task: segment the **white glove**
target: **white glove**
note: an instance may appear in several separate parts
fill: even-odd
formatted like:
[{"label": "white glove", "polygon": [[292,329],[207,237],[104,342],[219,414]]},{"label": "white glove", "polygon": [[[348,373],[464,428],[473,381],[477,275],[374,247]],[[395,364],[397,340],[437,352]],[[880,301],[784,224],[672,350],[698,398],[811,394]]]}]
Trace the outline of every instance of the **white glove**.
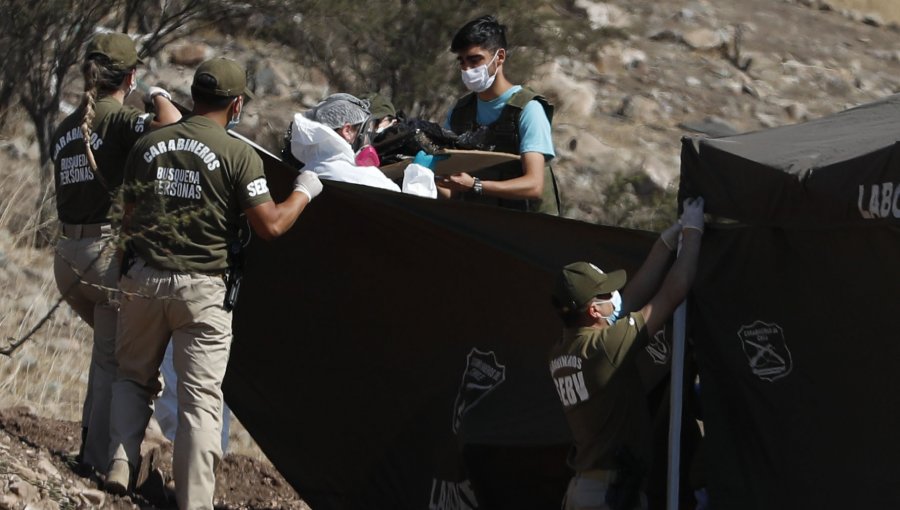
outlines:
[{"label": "white glove", "polygon": [[428,198],[437,198],[437,185],[436,187],[434,172],[430,169],[419,164],[411,163],[404,170],[404,175],[402,185],[402,191],[405,193]]},{"label": "white glove", "polygon": [[684,203],[684,208],[683,213],[679,221],[684,229],[693,229],[698,230],[702,233],[704,230],[704,201],[702,197],[698,197],[693,199],[686,199]]},{"label": "white glove", "polygon": [[664,245],[671,251],[675,251],[677,247],[679,237],[683,226],[677,221],[660,234],[660,238]]},{"label": "white glove", "polygon": [[323,186],[315,172],[308,170],[302,172],[295,178],[294,185],[294,190],[306,194],[308,197],[310,202],[322,191]]},{"label": "white glove", "polygon": [[171,101],[171,97],[170,93],[166,90],[160,87],[152,86],[146,91],[144,98],[144,103],[153,103],[153,99],[158,95],[160,95]]}]

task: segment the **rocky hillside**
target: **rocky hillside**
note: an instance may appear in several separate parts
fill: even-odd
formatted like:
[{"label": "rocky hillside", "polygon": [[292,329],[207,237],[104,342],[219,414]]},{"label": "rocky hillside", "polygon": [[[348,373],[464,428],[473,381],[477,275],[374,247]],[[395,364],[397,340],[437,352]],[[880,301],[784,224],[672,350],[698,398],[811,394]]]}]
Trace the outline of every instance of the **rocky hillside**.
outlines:
[{"label": "rocky hillside", "polygon": [[[687,133],[727,134],[803,121],[894,93],[900,88],[900,47],[897,25],[883,20],[897,10],[883,1],[885,15],[838,9],[843,4],[859,4],[860,0],[751,0],[726,2],[703,0],[616,0],[605,2],[575,0],[595,28],[605,28],[606,40],[602,50],[575,58],[558,58],[539,67],[529,83],[550,97],[557,106],[554,135],[566,215],[588,221],[642,228],[662,227],[651,215],[670,211],[653,207],[652,193],[667,189],[678,179],[680,138]],[[195,64],[211,56],[224,54],[243,62],[251,72],[257,96],[237,129],[271,149],[277,149],[292,112],[301,111],[333,91],[319,72],[297,66],[294,49],[208,32],[166,47],[160,55],[150,60],[142,81],[169,87],[182,102],[189,103],[189,86]],[[7,142],[9,154],[16,156],[32,156],[27,139]],[[77,85],[64,98],[72,106],[80,99]],[[528,58],[526,53],[512,58]]]},{"label": "rocky hillside", "polygon": [[[560,176],[566,216],[578,219],[632,227],[659,228],[672,210],[658,205],[660,192],[669,189],[677,182],[681,136],[699,132],[716,135],[747,131],[803,121],[894,93],[900,88],[900,49],[896,25],[887,25],[880,14],[838,10],[839,0],[753,0],[726,2],[699,0],[623,0],[604,2],[576,0],[594,25],[612,35],[600,51],[576,59],[562,58],[541,65],[528,83],[546,94],[558,105],[553,132],[559,157],[554,164]],[[167,48],[150,66],[144,80],[173,88],[184,102],[188,101],[192,65],[214,54],[226,54],[244,62],[253,73],[258,94],[238,130],[275,150],[292,112],[303,110],[333,91],[318,72],[295,65],[288,48],[206,34],[203,39],[187,40]],[[654,215],[666,216],[654,222]]]}]

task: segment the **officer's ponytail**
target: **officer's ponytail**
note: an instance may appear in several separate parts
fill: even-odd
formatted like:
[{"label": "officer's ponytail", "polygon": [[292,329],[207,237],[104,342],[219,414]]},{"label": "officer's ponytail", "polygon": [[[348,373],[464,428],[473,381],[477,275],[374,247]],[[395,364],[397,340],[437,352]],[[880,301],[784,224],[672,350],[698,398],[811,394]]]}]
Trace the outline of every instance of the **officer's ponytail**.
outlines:
[{"label": "officer's ponytail", "polygon": [[90,141],[92,133],[92,123],[95,116],[95,105],[97,97],[97,85],[101,76],[102,68],[95,59],[87,59],[82,66],[82,71],[84,78],[84,95],[82,101],[84,112],[83,120],[81,126],[87,159],[93,171],[97,172],[97,165],[93,155]]},{"label": "officer's ponytail", "polygon": [[82,66],[82,72],[84,80],[84,94],[82,100],[82,105],[84,112],[81,127],[85,149],[87,159],[94,173],[103,181],[103,176],[98,174],[96,161],[93,154],[91,145],[92,125],[95,115],[96,101],[103,96],[118,89],[125,78],[131,71],[123,71],[112,68],[108,58],[100,54],[94,54],[85,60]]}]

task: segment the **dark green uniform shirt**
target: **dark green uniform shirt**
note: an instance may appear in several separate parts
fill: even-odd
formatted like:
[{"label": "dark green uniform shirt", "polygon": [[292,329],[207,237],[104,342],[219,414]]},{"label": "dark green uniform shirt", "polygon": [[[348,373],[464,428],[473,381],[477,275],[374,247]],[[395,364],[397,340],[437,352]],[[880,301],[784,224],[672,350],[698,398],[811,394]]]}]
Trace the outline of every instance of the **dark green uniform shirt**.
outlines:
[{"label": "dark green uniform shirt", "polygon": [[648,340],[643,317],[639,311],[617,320],[611,327],[600,329],[591,327],[566,329],[563,340],[555,345],[550,354],[550,370],[574,438],[575,448],[573,466],[579,472],[595,469],[617,469],[616,457],[623,448],[646,466],[649,459],[650,439],[650,419],[644,390],[634,358],[635,354]]},{"label": "dark green uniform shirt", "polygon": [[55,167],[56,200],[59,221],[71,224],[107,223],[112,199],[123,180],[124,163],[130,149],[141,135],[147,132],[153,116],[124,105],[108,95],[95,103],[95,116],[92,124],[91,147],[98,169],[110,190],[94,174],[88,162],[81,127],[85,111],[81,107],[63,120],[53,135],[51,154]]},{"label": "dark green uniform shirt", "polygon": [[218,273],[227,269],[227,243],[237,238],[242,210],[271,201],[261,159],[249,145],[228,135],[222,126],[202,116],[189,116],[181,121],[148,134],[133,147],[126,165],[124,195],[126,203],[135,203],[129,231],[135,252],[153,267],[183,272]]}]

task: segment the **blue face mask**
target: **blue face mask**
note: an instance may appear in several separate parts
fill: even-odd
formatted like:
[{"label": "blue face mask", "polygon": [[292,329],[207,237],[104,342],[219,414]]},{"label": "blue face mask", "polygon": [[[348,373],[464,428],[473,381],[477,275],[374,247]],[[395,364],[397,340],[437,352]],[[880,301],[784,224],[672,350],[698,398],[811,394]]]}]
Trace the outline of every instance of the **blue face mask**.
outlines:
[{"label": "blue face mask", "polygon": [[610,300],[598,300],[597,303],[612,303],[614,310],[610,316],[605,316],[601,315],[602,318],[605,319],[610,326],[614,324],[617,321],[621,314],[622,308],[622,301],[620,293],[618,291],[614,291]]},{"label": "blue face mask", "polygon": [[241,109],[230,119],[226,125],[225,130],[232,130],[239,124],[243,109],[243,100],[239,99],[241,105]]},{"label": "blue face mask", "polygon": [[226,130],[231,130],[233,129],[239,124],[242,111],[240,111],[227,123],[226,128]]}]

